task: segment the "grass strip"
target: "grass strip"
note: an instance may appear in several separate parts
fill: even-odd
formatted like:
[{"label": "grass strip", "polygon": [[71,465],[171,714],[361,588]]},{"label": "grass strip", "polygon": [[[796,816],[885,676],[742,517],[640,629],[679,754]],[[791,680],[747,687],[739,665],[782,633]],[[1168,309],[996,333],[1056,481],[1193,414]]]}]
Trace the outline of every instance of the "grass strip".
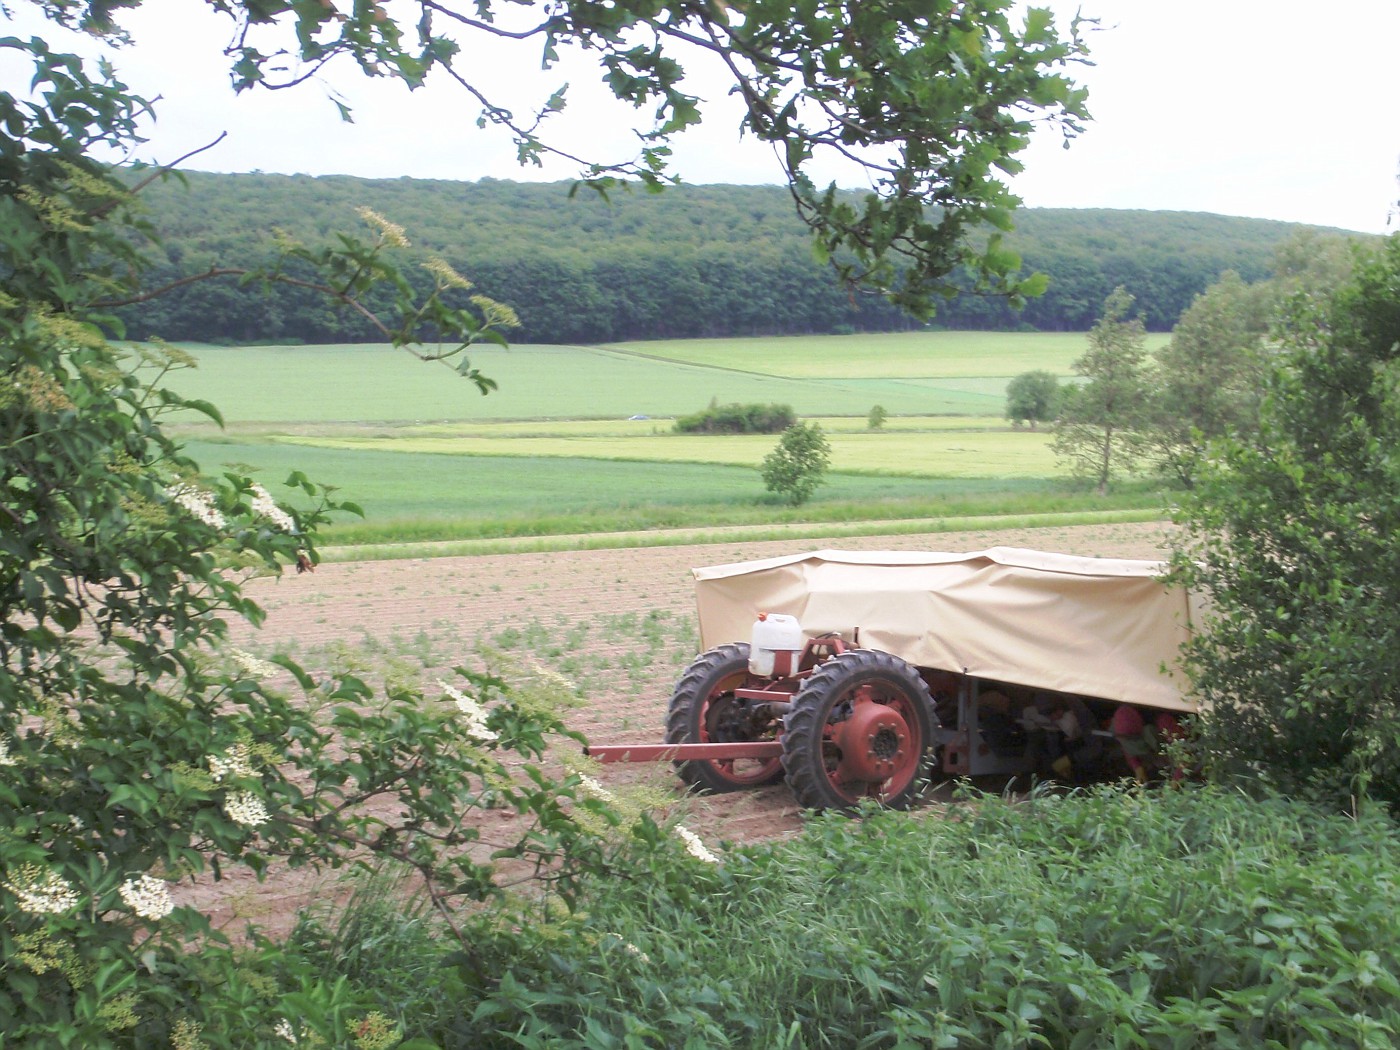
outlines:
[{"label": "grass strip", "polygon": [[586,550],[620,549],[778,540],[806,540],[872,536],[1148,522],[1166,519],[1159,508],[1007,515],[989,515],[830,523],[766,524],[603,533],[325,546],[318,548],[324,562],[369,561]]}]

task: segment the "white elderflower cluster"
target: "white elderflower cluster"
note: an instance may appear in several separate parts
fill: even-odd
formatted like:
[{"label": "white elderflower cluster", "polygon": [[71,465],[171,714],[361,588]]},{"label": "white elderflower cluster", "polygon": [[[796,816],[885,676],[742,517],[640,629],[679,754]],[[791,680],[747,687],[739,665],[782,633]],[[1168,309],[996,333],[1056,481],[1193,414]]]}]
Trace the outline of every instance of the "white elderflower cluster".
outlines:
[{"label": "white elderflower cluster", "polygon": [[247,652],[237,649],[229,649],[228,654],[232,662],[241,673],[250,678],[263,679],[275,676],[283,669],[279,666],[258,658]]},{"label": "white elderflower cluster", "polygon": [[214,504],[213,494],[189,483],[182,483],[166,489],[166,495],[191,515],[212,528],[221,529],[226,526],[225,519]]},{"label": "white elderflower cluster", "polygon": [[470,738],[481,743],[488,743],[498,740],[498,734],[486,726],[487,713],[477,700],[451,685],[439,679],[439,684],[447,696],[452,699],[464,717],[465,731]]},{"label": "white elderflower cluster", "polygon": [[296,524],[290,514],[280,507],[266,490],[260,485],[255,483],[251,487],[253,498],[250,504],[253,512],[268,520],[273,526],[281,531],[291,533],[296,532]]},{"label": "white elderflower cluster", "polygon": [[224,802],[224,811],[231,820],[245,827],[254,828],[269,821],[270,816],[262,800],[251,791],[239,791],[228,794]]},{"label": "white elderflower cluster", "polygon": [[46,870],[37,865],[29,864],[21,867],[13,878],[5,881],[2,885],[18,898],[20,908],[27,913],[37,915],[66,913],[76,907],[79,902],[78,894],[66,879],[54,872]]},{"label": "white elderflower cluster", "polygon": [[207,759],[211,774],[215,781],[222,781],[227,778],[252,776],[253,772],[249,749],[247,743],[240,743],[227,750],[221,755],[210,755]]},{"label": "white elderflower cluster", "polygon": [[603,786],[594,778],[586,774],[579,774],[580,786],[584,793],[590,796],[610,805],[616,805],[618,801],[615,795]]},{"label": "white elderflower cluster", "polygon": [[483,295],[476,295],[471,297],[471,301],[480,310],[487,325],[499,327],[519,327],[520,323],[518,315],[512,307]]},{"label": "white elderflower cluster", "polygon": [[165,881],[147,874],[127,880],[119,889],[119,894],[126,905],[139,916],[147,919],[156,920],[163,918],[173,910],[174,904],[168,885]]},{"label": "white elderflower cluster", "polygon": [[358,215],[368,224],[377,229],[383,242],[389,246],[407,248],[410,244],[403,227],[389,221],[370,208],[362,206],[356,209]]},{"label": "white elderflower cluster", "polygon": [[17,764],[17,761],[11,753],[8,741],[0,740],[0,766],[13,766]]},{"label": "white elderflower cluster", "polygon": [[227,778],[251,775],[252,771],[247,744],[238,744],[219,755],[208,755],[207,761],[212,777],[217,783]]},{"label": "white elderflower cluster", "polygon": [[291,1022],[284,1018],[279,1020],[275,1028],[275,1034],[286,1042],[295,1045],[299,1043],[299,1038]]},{"label": "white elderflower cluster", "polygon": [[423,263],[422,267],[434,276],[439,286],[444,288],[453,287],[466,290],[473,287],[472,282],[460,274],[442,259],[434,257]]},{"label": "white elderflower cluster", "polygon": [[687,850],[691,855],[706,863],[719,864],[719,858],[710,851],[698,835],[682,825],[676,825],[675,830],[681,839],[685,842]]}]

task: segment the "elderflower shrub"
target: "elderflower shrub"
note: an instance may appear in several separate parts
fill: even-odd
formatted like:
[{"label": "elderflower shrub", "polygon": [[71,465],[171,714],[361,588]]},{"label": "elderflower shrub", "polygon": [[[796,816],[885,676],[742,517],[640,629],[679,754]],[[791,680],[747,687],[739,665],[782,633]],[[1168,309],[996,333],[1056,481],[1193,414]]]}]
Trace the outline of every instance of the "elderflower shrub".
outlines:
[{"label": "elderflower shrub", "polygon": [[[521,817],[501,849],[545,875],[548,888],[567,894],[598,853],[571,814],[573,785],[556,785],[538,769],[548,743],[567,735],[544,708],[516,706],[507,678],[465,671],[451,686],[481,705],[471,719],[410,681],[373,686],[349,669],[307,669],[280,655],[257,660],[227,649],[230,624],[259,625],[264,613],[241,589],[248,575],[316,564],[316,530],[335,514],[359,512],[298,472],[276,485],[233,470],[205,473],[166,427],[173,413],[221,421],[216,409],[170,390],[167,375],[192,361],[170,346],[127,347],[110,304],[142,294],[144,230],[131,177],[86,155],[89,144],[102,141],[118,155],[137,142],[148,105],[114,80],[113,68],[54,53],[37,37],[8,41],[6,60],[29,63],[39,93],[31,103],[0,93],[0,170],[0,454],[5,492],[0,598],[0,1040],[8,1046],[241,1048],[281,1044],[277,1019],[295,1018],[298,1046],[388,1047],[402,1035],[334,971],[301,972],[256,932],[236,947],[179,890],[193,879],[217,880],[237,870],[261,878],[273,865],[337,868],[382,855],[409,867],[440,915],[505,893],[473,818],[483,808],[511,809]],[[482,390],[491,389],[462,353],[512,319],[485,300],[471,307],[448,305],[437,288],[418,294],[389,257],[406,236],[381,216],[367,214],[371,239],[347,234],[317,251],[282,240],[278,259],[249,280],[297,279],[352,305],[383,288],[384,338],[410,351],[425,328],[443,343],[424,356],[446,362]]]}]

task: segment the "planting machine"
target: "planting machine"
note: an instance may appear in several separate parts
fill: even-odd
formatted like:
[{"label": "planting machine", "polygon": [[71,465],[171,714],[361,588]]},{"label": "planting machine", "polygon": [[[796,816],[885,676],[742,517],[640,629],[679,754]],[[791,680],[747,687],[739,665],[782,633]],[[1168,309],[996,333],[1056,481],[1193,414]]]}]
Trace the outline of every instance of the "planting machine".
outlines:
[{"label": "planting machine", "polygon": [[1029,773],[1024,716],[1056,698],[1089,713],[1100,736],[1120,704],[1145,714],[1193,712],[1174,667],[1193,620],[1190,595],[1163,582],[1158,562],[1082,558],[1008,547],[967,554],[829,551],[695,569],[702,653],[684,672],[669,703],[664,744],[595,744],[588,752],[602,762],[671,760],[687,785],[717,793],[766,785],[785,778],[802,807],[846,809],[869,797],[894,808],[908,806],[931,772],[951,776]]}]

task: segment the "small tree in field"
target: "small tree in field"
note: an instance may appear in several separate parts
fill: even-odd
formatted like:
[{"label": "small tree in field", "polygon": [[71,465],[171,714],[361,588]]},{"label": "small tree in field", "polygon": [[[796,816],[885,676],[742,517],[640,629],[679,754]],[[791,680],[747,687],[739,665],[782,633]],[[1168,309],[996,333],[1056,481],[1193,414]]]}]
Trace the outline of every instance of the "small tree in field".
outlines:
[{"label": "small tree in field", "polygon": [[867,426],[869,430],[878,431],[882,429],[888,417],[888,413],[882,405],[875,405],[870,410],[867,417]]},{"label": "small tree in field", "polygon": [[823,481],[830,459],[830,446],[820,425],[799,422],[788,428],[773,451],[763,461],[761,472],[767,491],[786,498],[793,506],[805,503]]},{"label": "small tree in field", "polygon": [[1017,426],[1027,422],[1033,430],[1039,422],[1048,422],[1055,419],[1058,411],[1061,393],[1058,379],[1048,371],[1038,370],[1020,374],[1012,379],[1007,386],[1007,400],[1005,417]]},{"label": "small tree in field", "polygon": [[1100,494],[1106,493],[1113,477],[1135,466],[1148,398],[1145,359],[1145,329],[1141,319],[1127,318],[1134,298],[1119,286],[1106,301],[1102,317],[1089,332],[1089,350],[1072,364],[1075,373],[1088,381],[1066,389],[1055,428],[1053,448],[1057,456],[1068,459],[1075,475],[1092,480]]}]

